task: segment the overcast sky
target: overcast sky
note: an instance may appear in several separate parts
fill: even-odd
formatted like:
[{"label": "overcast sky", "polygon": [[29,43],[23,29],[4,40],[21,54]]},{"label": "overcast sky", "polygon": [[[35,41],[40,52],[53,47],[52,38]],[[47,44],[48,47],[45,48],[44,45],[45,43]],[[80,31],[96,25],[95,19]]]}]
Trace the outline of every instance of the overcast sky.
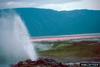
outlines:
[{"label": "overcast sky", "polygon": [[63,2],[61,3],[67,2],[74,1],[76,0],[0,0],[0,2],[11,2],[9,1],[18,2],[29,2],[42,3],[59,3]]},{"label": "overcast sky", "polygon": [[21,7],[34,7],[37,8],[35,7],[40,8],[52,9],[61,11],[62,10],[67,10],[82,9],[89,9],[96,10],[100,10],[100,0],[0,0],[0,8],[14,8],[18,7],[16,8]]}]

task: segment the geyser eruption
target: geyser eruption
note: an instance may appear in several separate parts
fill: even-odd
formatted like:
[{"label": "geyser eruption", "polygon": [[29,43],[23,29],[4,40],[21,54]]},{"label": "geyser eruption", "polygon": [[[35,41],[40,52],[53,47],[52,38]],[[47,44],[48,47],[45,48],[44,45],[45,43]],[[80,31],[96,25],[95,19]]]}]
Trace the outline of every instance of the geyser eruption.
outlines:
[{"label": "geyser eruption", "polygon": [[29,39],[30,39],[29,36],[28,32],[26,28],[26,27],[18,14],[15,14],[17,13],[11,10],[3,11],[5,10],[1,11],[0,12],[0,64],[14,64],[20,61],[22,61],[27,59],[36,60],[37,58],[37,56],[35,50],[34,45],[32,45],[32,44]]}]

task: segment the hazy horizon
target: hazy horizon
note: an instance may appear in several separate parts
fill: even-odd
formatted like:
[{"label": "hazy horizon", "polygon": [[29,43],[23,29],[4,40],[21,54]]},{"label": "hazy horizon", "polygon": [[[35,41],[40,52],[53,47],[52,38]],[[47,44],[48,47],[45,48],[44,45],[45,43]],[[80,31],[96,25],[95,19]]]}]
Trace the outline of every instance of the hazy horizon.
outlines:
[{"label": "hazy horizon", "polygon": [[70,10],[85,9],[96,10],[100,10],[100,3],[99,5],[100,1],[100,0],[62,0],[64,1],[60,0],[43,0],[45,1],[37,0],[20,0],[22,1],[18,0],[1,0],[0,3],[0,7],[1,9],[8,8],[31,8],[29,7],[34,8],[40,8],[47,9],[51,9],[59,11],[65,10],[69,11]]}]

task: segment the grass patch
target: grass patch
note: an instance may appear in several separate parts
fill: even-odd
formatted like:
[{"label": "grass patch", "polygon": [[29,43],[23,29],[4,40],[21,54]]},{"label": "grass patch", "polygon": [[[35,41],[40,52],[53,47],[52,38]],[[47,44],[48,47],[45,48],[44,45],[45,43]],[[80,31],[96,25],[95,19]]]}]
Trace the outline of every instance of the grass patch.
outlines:
[{"label": "grass patch", "polygon": [[83,45],[77,46],[71,45],[69,46],[63,46],[57,47],[54,49],[49,50],[45,51],[41,51],[40,54],[40,55],[45,56],[52,56],[50,57],[54,56],[52,57],[59,57],[57,58],[62,57],[74,57],[85,58],[83,57],[87,58],[85,57],[91,57],[89,58],[94,57],[100,56],[100,45]]}]

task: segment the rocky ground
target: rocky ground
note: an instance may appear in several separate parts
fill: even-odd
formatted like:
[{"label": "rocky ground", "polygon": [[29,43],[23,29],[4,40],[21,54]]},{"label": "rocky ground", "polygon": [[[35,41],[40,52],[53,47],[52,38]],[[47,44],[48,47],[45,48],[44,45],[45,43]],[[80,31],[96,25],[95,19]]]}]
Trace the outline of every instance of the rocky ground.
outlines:
[{"label": "rocky ground", "polygon": [[28,60],[24,61],[20,61],[19,63],[12,65],[12,67],[68,67],[68,65],[62,63],[54,60],[55,59],[42,58],[40,58],[36,61]]}]

